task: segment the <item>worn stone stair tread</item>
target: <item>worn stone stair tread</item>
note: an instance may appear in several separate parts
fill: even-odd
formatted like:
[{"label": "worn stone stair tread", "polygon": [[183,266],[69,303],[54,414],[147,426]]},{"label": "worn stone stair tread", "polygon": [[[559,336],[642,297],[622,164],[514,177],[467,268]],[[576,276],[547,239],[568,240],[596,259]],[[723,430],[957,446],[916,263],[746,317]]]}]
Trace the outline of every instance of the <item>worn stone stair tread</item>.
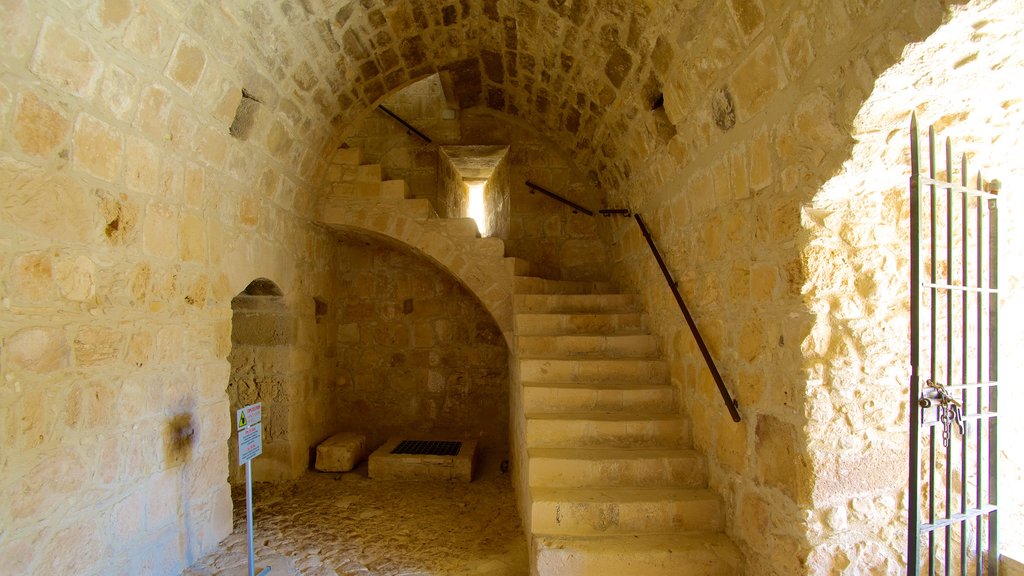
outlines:
[{"label": "worn stone stair tread", "polygon": [[560,487],[583,487],[633,486],[691,488],[707,488],[707,471],[702,455],[692,448],[681,447],[675,448],[666,447],[618,448],[595,446],[590,448],[572,447],[544,447],[530,448],[528,452],[530,460],[529,481],[531,487],[551,488]]},{"label": "worn stone stair tread", "polygon": [[547,447],[670,447],[693,446],[689,423],[677,414],[632,413],[619,411],[611,413],[599,412],[526,413],[526,448]]},{"label": "worn stone stair tread", "polygon": [[584,314],[519,312],[514,314],[517,335],[523,336],[532,335],[607,335],[611,334],[632,335],[648,334],[643,314],[636,312],[593,312]]},{"label": "worn stone stair tread", "polygon": [[428,225],[439,229],[450,236],[462,238],[479,238],[480,236],[476,221],[471,218],[438,218],[429,221]]},{"label": "worn stone stair tread", "polygon": [[658,382],[667,383],[669,379],[669,368],[666,360],[657,358],[648,359],[638,358],[523,358],[519,359],[521,380],[538,382],[561,381],[597,382],[624,381],[631,382]]},{"label": "worn stone stair tread", "polygon": [[531,509],[531,528],[533,532],[569,534],[659,532],[670,530],[720,530],[722,526],[721,502],[714,492],[706,488],[603,486],[599,487],[534,487],[530,490],[533,502]]},{"label": "worn stone stair tread", "polygon": [[658,339],[650,334],[610,334],[608,335],[526,335],[517,337],[519,357],[525,359],[551,358],[578,359],[576,358],[639,359],[653,360],[661,358]]},{"label": "worn stone stair tread", "polygon": [[621,422],[658,422],[682,420],[681,416],[674,412],[633,411],[626,413],[615,411],[589,411],[585,412],[530,412],[526,414],[526,420],[547,420],[580,421]]},{"label": "worn stone stair tread", "polygon": [[529,274],[531,265],[529,261],[518,257],[506,256],[504,260],[506,266],[506,270],[513,276],[520,276]]},{"label": "worn stone stair tread", "polygon": [[436,218],[436,214],[429,200],[421,198],[410,198],[398,202],[396,204],[400,211],[414,218],[421,220],[427,220],[432,218]]},{"label": "worn stone stair tread", "polygon": [[638,381],[634,382],[626,381],[598,381],[592,382],[582,381],[549,382],[529,381],[521,383],[523,387],[542,388],[575,389],[584,390],[618,390],[623,391],[671,389],[671,385],[665,382]]},{"label": "worn stone stair tread", "polygon": [[540,277],[516,275],[513,279],[514,293],[527,295],[532,294],[543,294],[547,295],[562,294],[581,294],[612,293],[612,286],[610,282],[589,281],[553,280]]},{"label": "worn stone stair tread", "polygon": [[530,488],[534,502],[617,503],[654,502],[681,502],[717,500],[719,496],[713,491],[706,488],[698,488],[617,486],[593,487],[545,487],[540,486]]},{"label": "worn stone stair tread", "polygon": [[702,458],[701,454],[692,448],[674,447],[636,447],[626,448],[604,447],[589,447],[585,448],[571,447],[535,447],[528,450],[530,458],[601,461],[602,460],[682,458]]},{"label": "worn stone stair tread", "polygon": [[641,410],[650,410],[665,411],[678,405],[674,387],[665,382],[640,381],[636,382],[578,382],[523,382],[522,399],[525,413],[544,412],[581,412],[592,411],[623,412]]},{"label": "worn stone stair tread", "polygon": [[739,550],[726,535],[720,532],[701,532],[686,532],[601,535],[562,535],[534,534],[534,541],[537,552],[538,574],[584,574],[592,576],[734,576],[740,573],[741,565]]},{"label": "worn stone stair tread", "polygon": [[516,313],[531,312],[562,313],[624,312],[637,311],[639,304],[639,298],[634,294],[612,294],[517,294],[513,296],[513,309]]},{"label": "worn stone stair tread", "polygon": [[496,237],[488,237],[484,238],[478,237],[471,239],[468,245],[470,249],[479,257],[483,257],[491,259],[495,259],[504,258],[505,249],[505,245],[504,241]]}]

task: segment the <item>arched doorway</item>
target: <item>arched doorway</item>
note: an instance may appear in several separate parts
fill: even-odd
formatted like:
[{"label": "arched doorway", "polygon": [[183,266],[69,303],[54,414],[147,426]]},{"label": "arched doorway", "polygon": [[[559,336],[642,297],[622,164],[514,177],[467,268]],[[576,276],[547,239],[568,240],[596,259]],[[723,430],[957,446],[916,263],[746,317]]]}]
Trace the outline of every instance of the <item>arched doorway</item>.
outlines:
[{"label": "arched doorway", "polygon": [[[257,278],[231,300],[232,314],[231,351],[228,358],[231,367],[227,390],[232,422],[236,410],[248,404],[263,402],[263,455],[253,461],[253,475],[255,480],[272,480],[284,477],[291,468],[289,437],[289,408],[291,396],[289,354],[294,338],[294,316],[284,302],[284,294],[273,281],[265,278]],[[237,432],[233,428],[229,444],[229,483],[234,484],[244,482],[244,475],[238,465]]]}]

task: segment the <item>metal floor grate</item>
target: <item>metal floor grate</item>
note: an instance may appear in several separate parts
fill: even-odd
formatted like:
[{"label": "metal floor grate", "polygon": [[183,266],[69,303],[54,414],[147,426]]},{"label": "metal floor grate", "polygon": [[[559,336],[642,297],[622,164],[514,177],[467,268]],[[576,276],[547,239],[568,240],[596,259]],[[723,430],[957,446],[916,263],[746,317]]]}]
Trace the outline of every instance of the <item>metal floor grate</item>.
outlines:
[{"label": "metal floor grate", "polygon": [[463,442],[457,441],[410,440],[402,440],[391,452],[391,454],[435,455],[438,456],[455,456],[459,454]]}]

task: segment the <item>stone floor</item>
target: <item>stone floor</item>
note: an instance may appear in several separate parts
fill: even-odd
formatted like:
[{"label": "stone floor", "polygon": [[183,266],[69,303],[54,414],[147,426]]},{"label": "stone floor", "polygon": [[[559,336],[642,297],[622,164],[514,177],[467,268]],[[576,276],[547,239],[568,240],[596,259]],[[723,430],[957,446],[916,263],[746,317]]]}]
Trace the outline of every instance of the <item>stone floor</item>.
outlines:
[{"label": "stone floor", "polygon": [[[519,521],[509,474],[500,474],[497,463],[485,458],[473,483],[449,481],[422,482],[368,479],[365,463],[353,472],[343,474],[310,472],[295,481],[254,484],[256,567],[271,566],[270,576],[522,576],[528,573],[526,543]],[[199,560],[181,576],[239,576],[247,573],[247,550],[244,485],[235,488],[235,529],[218,550]]]}]

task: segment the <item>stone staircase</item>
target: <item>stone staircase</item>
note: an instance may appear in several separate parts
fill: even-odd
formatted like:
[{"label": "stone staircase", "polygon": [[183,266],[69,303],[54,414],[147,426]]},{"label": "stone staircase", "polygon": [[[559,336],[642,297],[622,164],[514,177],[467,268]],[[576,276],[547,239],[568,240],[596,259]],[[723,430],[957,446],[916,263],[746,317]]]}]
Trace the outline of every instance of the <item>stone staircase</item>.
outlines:
[{"label": "stone staircase", "polygon": [[739,553],[722,531],[724,520],[718,496],[708,489],[704,458],[691,448],[689,425],[680,414],[675,393],[669,381],[668,364],[660,353],[657,340],[646,332],[636,296],[611,293],[607,285],[517,278],[513,305],[519,381],[525,430],[530,501],[530,527],[537,575],[734,575],[740,573]]},{"label": "stone staircase", "polygon": [[704,457],[692,449],[689,422],[682,416],[658,340],[647,332],[637,296],[614,293],[607,283],[561,281],[530,277],[527,261],[505,257],[502,240],[478,238],[472,219],[439,219],[426,200],[406,199],[404,181],[381,181],[380,166],[360,166],[358,151],[340,150],[328,179],[334,183],[321,211],[327,225],[363,228],[404,241],[441,263],[474,290],[505,332],[513,351],[512,414],[519,497],[533,555],[532,573],[539,576],[596,575],[735,576],[742,571],[739,553],[723,532],[724,521],[721,501],[708,487]]},{"label": "stone staircase", "polygon": [[511,310],[512,278],[525,265],[521,260],[504,257],[504,243],[500,238],[479,238],[475,221],[470,218],[439,218],[427,198],[407,198],[406,182],[402,180],[383,180],[380,164],[363,165],[361,151],[357,149],[339,149],[335,153],[328,168],[325,190],[318,206],[319,218],[324,225],[335,229],[368,232],[400,242],[417,250],[449,271],[477,296],[505,334],[511,333]]}]

